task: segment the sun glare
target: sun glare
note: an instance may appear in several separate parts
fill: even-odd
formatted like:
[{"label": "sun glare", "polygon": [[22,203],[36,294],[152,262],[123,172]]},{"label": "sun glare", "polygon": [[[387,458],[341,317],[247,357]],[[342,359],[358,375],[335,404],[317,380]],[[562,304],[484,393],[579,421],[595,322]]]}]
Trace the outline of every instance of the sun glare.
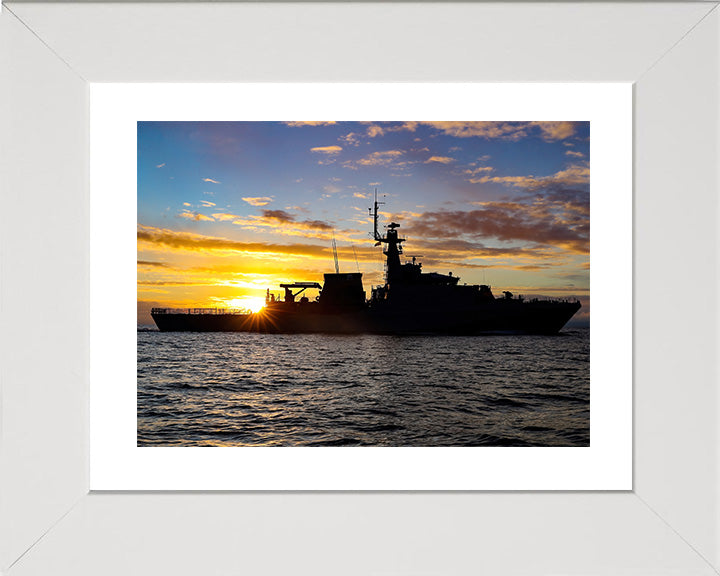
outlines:
[{"label": "sun glare", "polygon": [[254,313],[258,312],[265,307],[265,299],[261,297],[244,296],[246,297],[241,297],[225,301],[226,306],[233,308],[240,308],[247,309]]}]

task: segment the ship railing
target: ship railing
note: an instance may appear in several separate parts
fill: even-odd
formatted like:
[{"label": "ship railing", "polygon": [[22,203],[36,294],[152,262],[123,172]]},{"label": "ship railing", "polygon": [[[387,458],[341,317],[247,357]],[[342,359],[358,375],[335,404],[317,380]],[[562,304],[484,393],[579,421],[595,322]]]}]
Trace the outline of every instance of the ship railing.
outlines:
[{"label": "ship railing", "polygon": [[152,308],[151,313],[156,315],[171,314],[207,315],[217,315],[240,314],[250,314],[249,310],[241,308]]},{"label": "ship railing", "polygon": [[518,296],[523,299],[527,302],[540,303],[538,302],[557,303],[571,303],[580,302],[579,298],[575,297],[570,297],[560,298],[548,296],[539,296],[527,297],[520,295],[522,296]]}]

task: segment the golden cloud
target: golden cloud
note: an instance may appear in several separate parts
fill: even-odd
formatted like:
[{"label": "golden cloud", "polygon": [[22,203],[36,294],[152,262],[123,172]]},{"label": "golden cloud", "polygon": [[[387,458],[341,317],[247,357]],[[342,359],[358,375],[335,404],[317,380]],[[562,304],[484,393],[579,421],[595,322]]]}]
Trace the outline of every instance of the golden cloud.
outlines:
[{"label": "golden cloud", "polygon": [[590,171],[588,166],[573,165],[568,168],[553,175],[544,177],[526,176],[486,176],[476,179],[468,179],[473,183],[499,183],[527,189],[535,189],[546,188],[554,186],[582,185],[589,183]]},{"label": "golden cloud", "polygon": [[450,157],[436,156],[432,156],[424,162],[427,164],[428,163],[436,163],[447,164],[451,163],[455,161],[456,160]]},{"label": "golden cloud", "polygon": [[292,127],[315,126],[323,126],[336,124],[336,121],[288,121],[283,123]]},{"label": "golden cloud", "polygon": [[[400,150],[388,150],[384,151],[380,151],[374,152],[367,156],[355,162],[356,165],[365,166],[374,166],[403,165],[407,163],[397,163],[396,161],[399,157],[403,156],[404,152]],[[348,165],[353,165],[349,161]]]},{"label": "golden cloud", "polygon": [[315,147],[311,148],[311,152],[326,154],[337,154],[342,151],[342,147],[337,145],[329,145],[331,146]]},{"label": "golden cloud", "polygon": [[529,122],[475,121],[424,121],[422,122],[405,122],[400,127],[390,128],[379,125],[373,125],[368,128],[368,136],[382,135],[386,132],[402,130],[415,131],[418,125],[425,125],[440,131],[447,135],[461,138],[478,137],[488,139],[503,139],[515,141],[535,134],[547,141],[565,140],[575,135],[578,123],[565,121]]},{"label": "golden cloud", "polygon": [[251,205],[257,207],[261,206],[265,206],[269,204],[273,201],[273,197],[243,197],[242,200]]},{"label": "golden cloud", "polygon": [[302,256],[313,258],[327,258],[330,250],[326,247],[310,244],[280,244],[264,242],[246,242],[185,232],[178,232],[170,230],[138,225],[137,237],[139,242],[151,246],[160,246],[194,252],[224,252],[255,253]]},{"label": "golden cloud", "polygon": [[185,211],[178,214],[178,218],[179,217],[196,221],[214,221],[213,217],[207,216],[202,214],[189,211]]},{"label": "golden cloud", "polygon": [[242,217],[240,216],[235,214],[227,213],[213,213],[212,215],[215,220],[220,221],[231,221],[237,219]]}]

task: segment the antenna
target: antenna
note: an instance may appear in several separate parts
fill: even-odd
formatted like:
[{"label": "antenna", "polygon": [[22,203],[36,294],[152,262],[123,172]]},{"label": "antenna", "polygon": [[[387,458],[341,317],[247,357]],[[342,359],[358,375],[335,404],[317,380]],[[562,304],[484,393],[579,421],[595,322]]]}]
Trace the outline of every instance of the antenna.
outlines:
[{"label": "antenna", "polygon": [[334,260],[336,274],[339,274],[339,267],[336,242],[334,235],[334,231],[333,230],[332,239],[332,244]]},{"label": "antenna", "polygon": [[384,204],[384,202],[378,202],[377,197],[377,188],[375,188],[374,203],[373,208],[369,209],[371,217],[373,215],[373,237],[376,241],[380,241],[382,238],[378,232],[378,207],[380,204]]},{"label": "antenna", "polygon": [[353,251],[356,263],[356,265],[358,273],[360,272],[359,265],[356,252],[354,245],[355,244],[351,244]]}]

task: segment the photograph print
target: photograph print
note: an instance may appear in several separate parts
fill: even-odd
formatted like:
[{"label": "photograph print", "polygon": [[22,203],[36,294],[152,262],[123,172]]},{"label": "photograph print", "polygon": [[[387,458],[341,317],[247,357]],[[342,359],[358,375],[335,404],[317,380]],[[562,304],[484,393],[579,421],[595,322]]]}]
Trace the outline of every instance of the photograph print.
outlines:
[{"label": "photograph print", "polygon": [[245,121],[239,122],[142,121],[137,123],[137,446],[434,447],[581,447],[590,445],[590,122],[575,121]]}]

